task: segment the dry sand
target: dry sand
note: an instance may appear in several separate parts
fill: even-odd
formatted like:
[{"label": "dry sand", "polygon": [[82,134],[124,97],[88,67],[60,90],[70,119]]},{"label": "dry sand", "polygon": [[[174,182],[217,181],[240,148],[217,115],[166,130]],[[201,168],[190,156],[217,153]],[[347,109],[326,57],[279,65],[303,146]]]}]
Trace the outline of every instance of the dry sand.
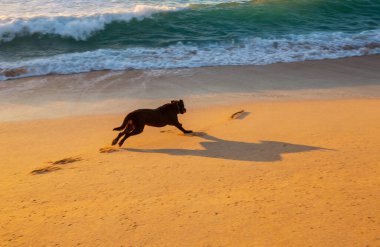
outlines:
[{"label": "dry sand", "polygon": [[[78,75],[31,78],[0,82],[0,170],[0,246],[368,246],[380,246],[380,56],[371,56],[350,59],[258,66],[207,68],[165,71],[99,72]],[[179,117],[185,128],[197,131],[192,135],[183,135],[173,127],[157,128],[146,128],[143,134],[129,138],[121,149],[108,146],[117,133],[110,131],[120,124],[126,112],[134,108],[159,106],[173,97],[184,97],[189,112]],[[242,109],[246,111],[235,119],[230,119],[230,115]]]}]

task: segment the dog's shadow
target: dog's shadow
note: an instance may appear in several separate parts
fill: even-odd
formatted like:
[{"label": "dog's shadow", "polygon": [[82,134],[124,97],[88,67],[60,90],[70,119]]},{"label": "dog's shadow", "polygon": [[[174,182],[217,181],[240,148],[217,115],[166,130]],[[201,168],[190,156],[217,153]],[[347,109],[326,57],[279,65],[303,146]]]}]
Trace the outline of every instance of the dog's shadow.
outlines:
[{"label": "dog's shadow", "polygon": [[254,143],[234,141],[220,139],[202,132],[199,132],[192,135],[200,137],[208,141],[199,142],[204,149],[142,149],[126,148],[127,151],[146,153],[160,153],[172,155],[183,155],[204,157],[225,159],[232,160],[245,161],[268,162],[278,161],[282,160],[281,154],[292,153],[305,152],[317,150],[330,150],[325,148],[303,145],[272,141],[261,141],[258,143]]}]

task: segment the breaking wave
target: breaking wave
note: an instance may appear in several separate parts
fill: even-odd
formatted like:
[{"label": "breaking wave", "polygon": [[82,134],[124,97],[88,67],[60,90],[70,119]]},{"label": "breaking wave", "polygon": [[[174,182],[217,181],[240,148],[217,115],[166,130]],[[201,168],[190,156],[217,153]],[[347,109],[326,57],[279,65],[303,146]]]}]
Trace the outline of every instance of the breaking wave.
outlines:
[{"label": "breaking wave", "polygon": [[291,62],[308,60],[331,59],[363,55],[380,54],[380,29],[351,34],[339,32],[329,33],[314,33],[307,35],[288,35],[281,38],[272,39],[254,38],[248,38],[240,42],[224,43],[217,43],[205,45],[193,45],[177,44],[166,47],[156,48],[137,47],[125,49],[101,49],[86,52],[63,54],[45,58],[39,58],[18,62],[0,62],[0,80],[22,77],[51,74],[67,74],[85,72],[97,70],[153,69],[186,68],[208,66],[237,65],[261,65],[282,62]]}]

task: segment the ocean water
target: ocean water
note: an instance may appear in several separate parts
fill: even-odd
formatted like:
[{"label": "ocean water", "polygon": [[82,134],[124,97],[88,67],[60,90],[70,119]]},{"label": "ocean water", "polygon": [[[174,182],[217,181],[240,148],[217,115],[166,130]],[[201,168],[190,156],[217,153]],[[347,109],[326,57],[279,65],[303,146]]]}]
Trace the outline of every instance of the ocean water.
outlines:
[{"label": "ocean water", "polygon": [[114,70],[175,68],[230,65],[265,64],[323,59],[331,59],[372,54],[380,54],[380,0],[266,0],[244,1],[211,0],[203,1],[195,0],[191,1],[179,0],[163,1],[135,0],[0,0],[0,81],[12,78],[51,74],[66,74],[108,69]]}]

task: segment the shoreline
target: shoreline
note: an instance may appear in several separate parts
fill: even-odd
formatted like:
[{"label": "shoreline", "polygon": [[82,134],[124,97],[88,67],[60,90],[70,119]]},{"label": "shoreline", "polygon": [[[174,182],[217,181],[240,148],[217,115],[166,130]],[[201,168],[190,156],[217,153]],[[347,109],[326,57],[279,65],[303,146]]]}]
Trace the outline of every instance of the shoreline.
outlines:
[{"label": "shoreline", "polygon": [[378,72],[380,65],[380,55],[367,56],[333,60],[324,60],[289,63],[282,63],[259,66],[228,66],[185,69],[159,70],[107,71],[99,71],[70,75],[53,75],[4,81],[0,83],[0,122],[17,121],[32,119],[56,118],[71,116],[123,113],[138,108],[154,108],[172,99],[184,98],[187,107],[197,108],[206,105],[215,105],[251,101],[263,101],[322,99],[379,98],[380,94],[380,76]]},{"label": "shoreline", "polygon": [[[166,68],[148,69],[150,68],[142,69],[130,69],[116,70],[110,69],[96,70],[84,72],[73,73],[67,74],[55,73],[43,75],[35,75],[17,78],[9,78],[2,81],[4,82],[9,81],[35,79],[35,78],[39,79],[47,77],[62,76],[66,77],[67,76],[78,76],[87,74],[98,73],[123,73],[145,71],[165,71],[170,72],[170,71],[193,70],[203,69],[218,68],[225,68],[248,67],[255,67],[270,66],[284,64],[304,63],[315,62],[329,61],[350,60],[354,60],[358,58],[380,57],[380,54],[369,54],[365,55],[360,55],[347,57],[335,58],[327,58],[307,60],[300,61],[282,62],[278,62],[267,64],[254,64],[232,65],[205,66],[195,67],[188,67],[170,68]],[[16,68],[16,73],[22,72],[24,72],[24,68]],[[7,73],[8,69],[4,69],[4,72]],[[12,73],[12,71],[9,72]]]}]

